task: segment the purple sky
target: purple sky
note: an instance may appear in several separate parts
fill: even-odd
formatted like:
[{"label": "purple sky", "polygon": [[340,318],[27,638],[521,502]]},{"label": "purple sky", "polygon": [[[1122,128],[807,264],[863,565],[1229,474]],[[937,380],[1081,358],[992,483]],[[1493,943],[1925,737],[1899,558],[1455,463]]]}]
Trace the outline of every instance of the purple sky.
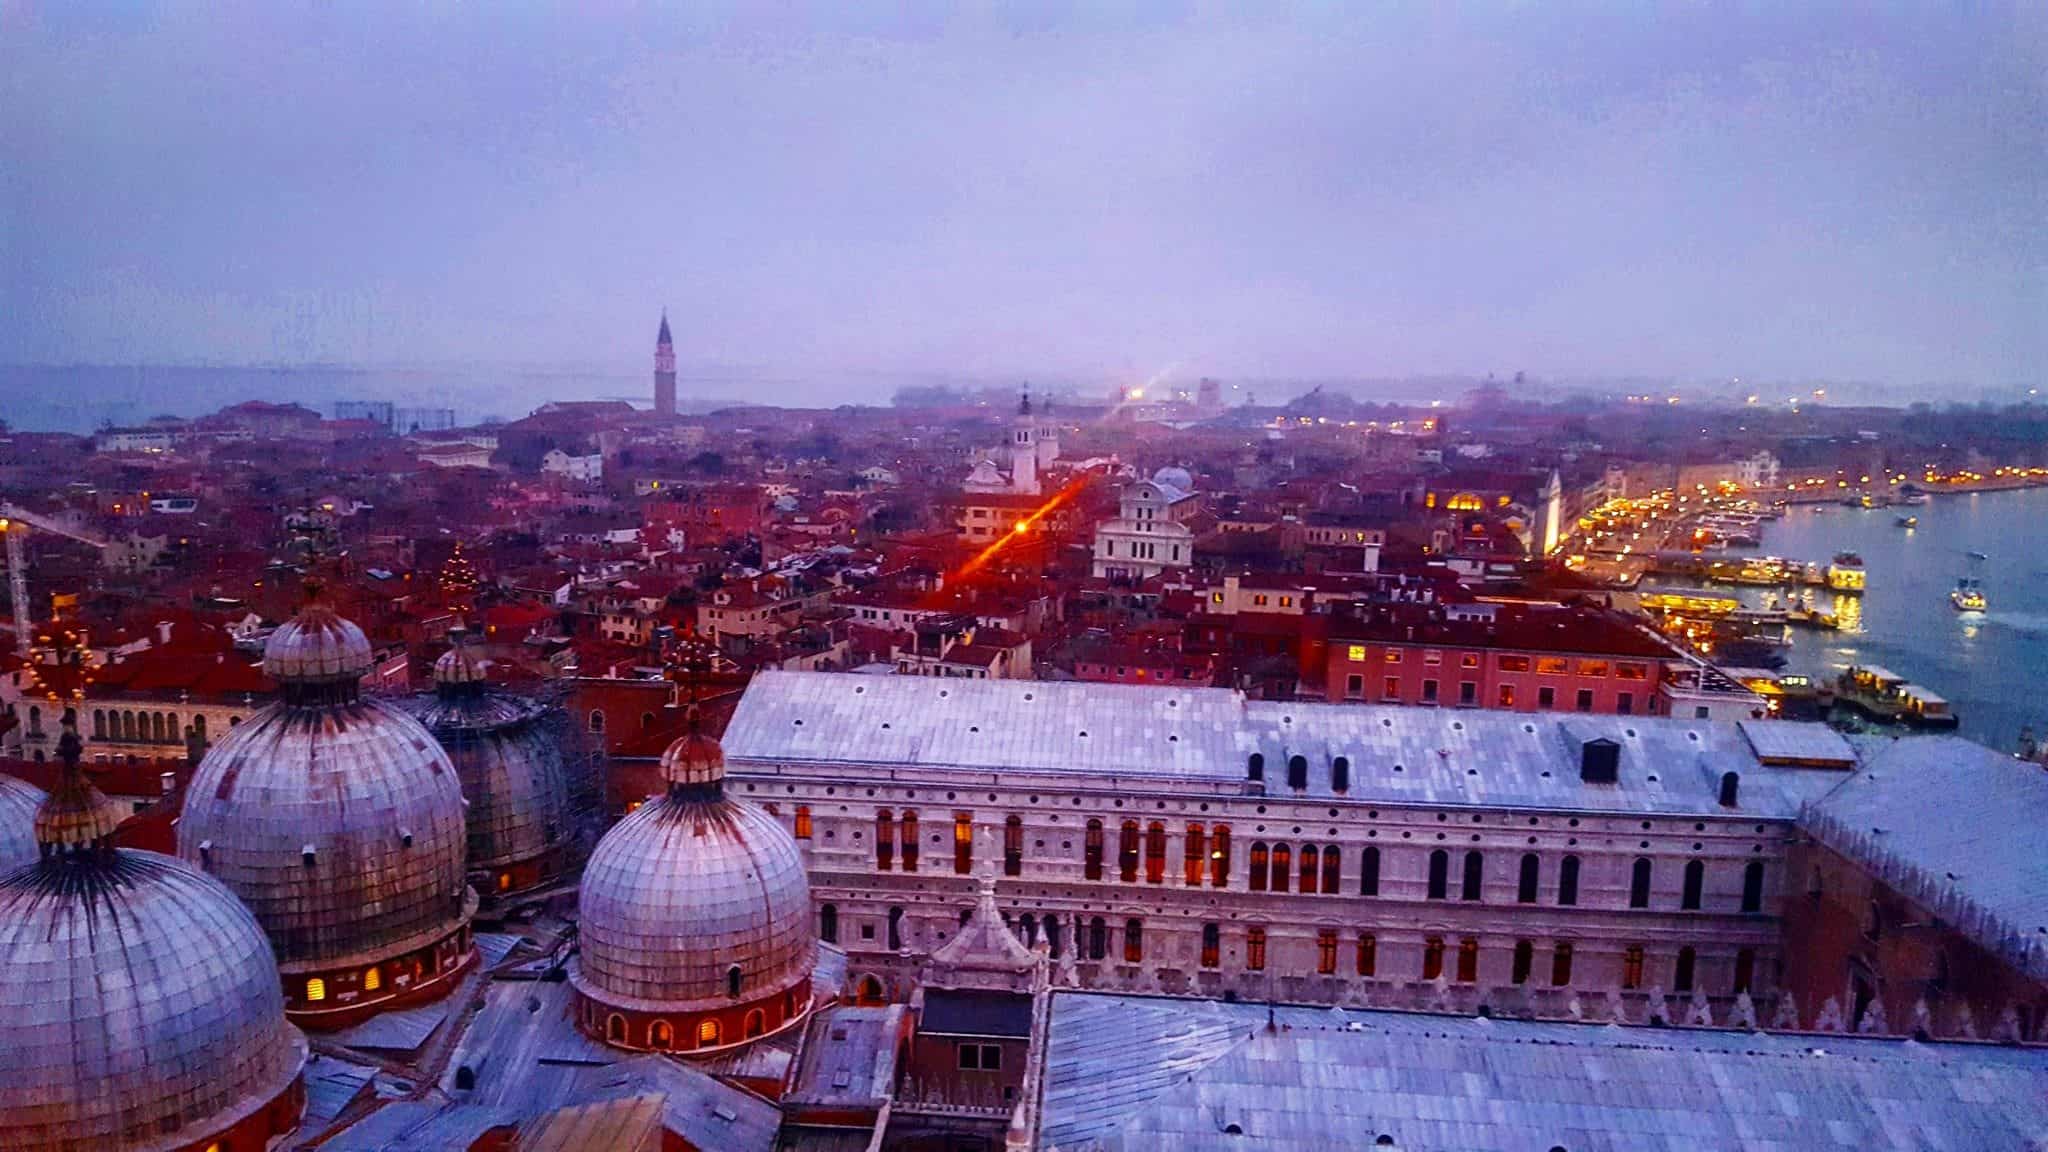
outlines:
[{"label": "purple sky", "polygon": [[657,5],[113,4],[0,0],[0,362],[277,361],[532,363],[644,369],[659,308],[668,305],[683,361],[805,374],[931,372],[1099,377],[1209,374],[1244,377],[1499,373],[2034,383],[2048,351],[2048,6],[1983,4],[1517,5],[784,4],[680,11]]}]

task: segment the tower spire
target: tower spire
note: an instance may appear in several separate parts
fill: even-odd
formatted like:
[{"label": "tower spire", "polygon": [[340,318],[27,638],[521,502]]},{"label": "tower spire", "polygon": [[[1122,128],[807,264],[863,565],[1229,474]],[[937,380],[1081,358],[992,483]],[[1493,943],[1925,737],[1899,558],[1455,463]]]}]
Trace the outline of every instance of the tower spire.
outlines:
[{"label": "tower spire", "polygon": [[655,358],[654,387],[654,409],[656,416],[673,417],[676,413],[676,381],[675,358],[669,324],[664,307],[661,315]]}]

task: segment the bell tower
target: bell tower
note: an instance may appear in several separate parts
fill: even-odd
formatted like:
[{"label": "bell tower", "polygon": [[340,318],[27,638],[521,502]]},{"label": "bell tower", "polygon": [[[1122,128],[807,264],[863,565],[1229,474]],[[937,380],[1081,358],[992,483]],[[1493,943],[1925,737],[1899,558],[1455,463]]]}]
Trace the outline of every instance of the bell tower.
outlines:
[{"label": "bell tower", "polygon": [[1018,413],[1013,424],[1011,453],[1012,457],[1011,487],[1014,493],[1036,495],[1040,490],[1037,474],[1038,455],[1036,444],[1037,425],[1027,391],[1021,395]]},{"label": "bell tower", "polygon": [[676,415],[676,374],[674,353],[669,326],[664,309],[659,327],[655,357],[654,390],[654,411],[658,416],[671,417]]}]

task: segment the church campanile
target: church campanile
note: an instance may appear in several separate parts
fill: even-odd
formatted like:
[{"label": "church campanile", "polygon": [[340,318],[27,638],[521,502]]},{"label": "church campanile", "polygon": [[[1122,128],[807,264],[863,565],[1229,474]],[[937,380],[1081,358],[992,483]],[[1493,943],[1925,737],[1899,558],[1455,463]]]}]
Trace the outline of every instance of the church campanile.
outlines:
[{"label": "church campanile", "polygon": [[654,391],[654,412],[661,416],[674,416],[676,412],[676,377],[674,352],[668,322],[664,310],[659,328],[655,358]]}]

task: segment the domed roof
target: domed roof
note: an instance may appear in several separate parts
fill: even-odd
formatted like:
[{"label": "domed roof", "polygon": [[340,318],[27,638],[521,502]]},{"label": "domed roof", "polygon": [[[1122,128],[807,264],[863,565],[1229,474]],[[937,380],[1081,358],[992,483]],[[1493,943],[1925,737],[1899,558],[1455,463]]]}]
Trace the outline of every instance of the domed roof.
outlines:
[{"label": "domed roof", "polygon": [[672,745],[662,764],[671,781],[667,795],[636,810],[605,835],[586,864],[580,897],[580,955],[573,979],[588,995],[613,1006],[651,1010],[675,1010],[731,1004],[729,969],[739,968],[741,1000],[763,999],[799,986],[811,977],[815,959],[810,896],[804,862],[794,839],[778,820],[753,803],[726,798],[722,789],[723,757],[715,741],[694,732]]},{"label": "domed roof", "polygon": [[436,683],[442,685],[480,683],[487,681],[488,660],[475,654],[465,645],[459,643],[452,646],[436,660],[433,669],[433,676]]},{"label": "domed roof", "polygon": [[12,776],[0,775],[0,875],[36,860],[38,853],[34,832],[35,812],[46,796],[40,788]]},{"label": "domed roof", "polygon": [[[358,697],[352,678],[284,683],[284,697],[233,728],[206,754],[189,785],[179,827],[179,854],[224,882],[248,905],[268,933],[286,972],[303,965],[381,960],[426,945],[460,925],[471,897],[464,882],[465,831],[462,793],[453,763],[425,727],[396,707]],[[316,605],[286,627],[333,657],[310,659],[309,667],[348,667],[362,632],[336,616],[331,626],[320,624]]]},{"label": "domed roof", "polygon": [[250,913],[223,885],[169,856],[114,848],[90,816],[104,800],[76,774],[76,737],[68,733],[67,780],[44,804],[42,856],[0,881],[0,1152],[58,1149],[68,1152],[163,1152],[214,1137],[282,1097],[299,1077],[308,1052],[303,1036],[286,1022],[279,978],[268,940]]},{"label": "domed roof", "polygon": [[1174,489],[1182,494],[1192,491],[1194,482],[1191,473],[1186,469],[1176,466],[1167,466],[1159,469],[1152,475],[1152,481],[1157,484]]},{"label": "domed roof", "polygon": [[263,664],[264,673],[281,684],[355,681],[370,669],[374,661],[371,646],[361,628],[343,618],[321,599],[318,581],[307,580],[307,603],[294,618],[280,626],[266,642]]},{"label": "domed roof", "polygon": [[468,868],[475,872],[533,858],[560,844],[569,834],[567,782],[560,745],[544,720],[549,710],[538,701],[490,688],[483,680],[443,677],[443,667],[468,668],[484,663],[479,659],[449,660],[465,650],[458,646],[436,663],[437,691],[408,698],[404,706],[432,732],[455,766],[467,804]]}]

